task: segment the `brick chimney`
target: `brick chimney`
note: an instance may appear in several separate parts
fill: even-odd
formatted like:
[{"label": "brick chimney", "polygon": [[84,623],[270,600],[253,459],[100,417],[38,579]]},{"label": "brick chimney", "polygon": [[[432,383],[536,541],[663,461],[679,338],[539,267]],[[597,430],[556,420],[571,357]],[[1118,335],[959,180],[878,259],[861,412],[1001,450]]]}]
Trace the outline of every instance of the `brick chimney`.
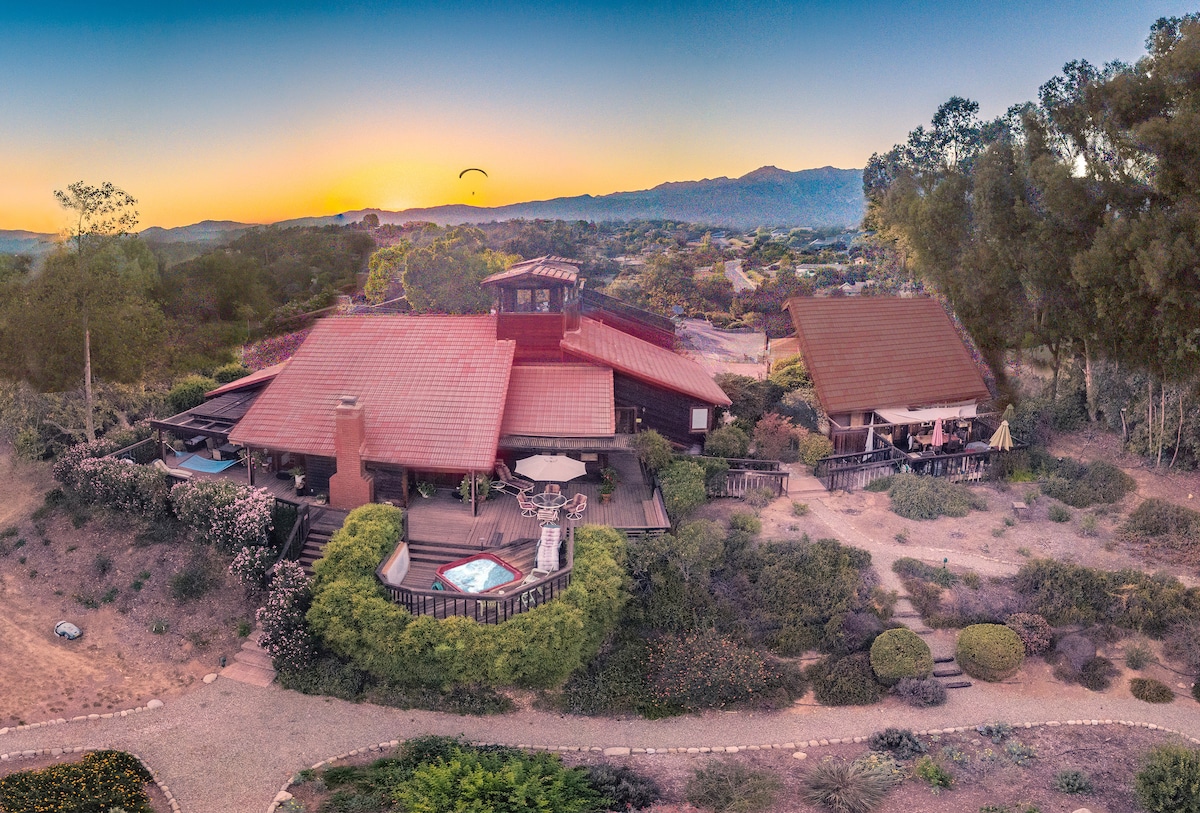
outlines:
[{"label": "brick chimney", "polygon": [[330,507],[347,511],[373,501],[373,478],[366,473],[362,459],[365,442],[365,417],[363,409],[356,396],[342,395],[336,408],[335,419],[335,440],[336,472],[330,479]]}]

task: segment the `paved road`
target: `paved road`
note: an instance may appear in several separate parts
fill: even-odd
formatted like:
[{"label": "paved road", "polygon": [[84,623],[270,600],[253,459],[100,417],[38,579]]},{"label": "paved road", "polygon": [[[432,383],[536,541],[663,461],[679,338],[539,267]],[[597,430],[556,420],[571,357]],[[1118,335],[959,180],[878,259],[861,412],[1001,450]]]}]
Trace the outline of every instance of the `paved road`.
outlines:
[{"label": "paved road", "polygon": [[754,290],[758,285],[742,270],[743,260],[739,259],[725,261],[725,276],[732,284],[735,292],[740,292],[748,290]]}]

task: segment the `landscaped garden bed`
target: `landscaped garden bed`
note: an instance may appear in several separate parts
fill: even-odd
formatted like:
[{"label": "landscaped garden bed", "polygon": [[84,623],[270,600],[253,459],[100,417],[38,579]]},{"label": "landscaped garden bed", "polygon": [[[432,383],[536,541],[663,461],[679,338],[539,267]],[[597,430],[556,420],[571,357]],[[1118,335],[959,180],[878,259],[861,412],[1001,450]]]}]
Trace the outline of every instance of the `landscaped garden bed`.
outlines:
[{"label": "landscaped garden bed", "polygon": [[144,765],[133,755],[123,751],[100,750],[63,757],[45,757],[5,761],[0,768],[0,809],[8,813],[111,813],[115,809],[127,813],[167,813],[171,809],[169,801]]}]

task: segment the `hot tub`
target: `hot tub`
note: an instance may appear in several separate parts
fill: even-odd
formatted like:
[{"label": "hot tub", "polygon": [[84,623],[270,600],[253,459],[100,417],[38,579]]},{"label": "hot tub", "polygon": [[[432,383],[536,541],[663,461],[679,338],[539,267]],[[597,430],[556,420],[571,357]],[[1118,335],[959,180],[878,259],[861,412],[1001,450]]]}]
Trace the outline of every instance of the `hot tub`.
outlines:
[{"label": "hot tub", "polygon": [[481,553],[440,566],[436,571],[438,579],[446,589],[467,593],[483,593],[520,582],[525,576],[519,569],[492,554]]}]

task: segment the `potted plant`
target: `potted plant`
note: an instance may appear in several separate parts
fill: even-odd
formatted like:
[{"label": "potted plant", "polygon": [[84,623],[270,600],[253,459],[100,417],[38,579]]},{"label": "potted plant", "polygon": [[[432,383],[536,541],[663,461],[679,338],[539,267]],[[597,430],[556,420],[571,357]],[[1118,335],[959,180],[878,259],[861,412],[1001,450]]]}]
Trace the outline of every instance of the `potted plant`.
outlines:
[{"label": "potted plant", "polygon": [[305,470],[297,465],[288,471],[289,474],[293,477],[297,496],[303,493],[305,482]]},{"label": "potted plant", "polygon": [[417,484],[416,489],[420,496],[425,499],[430,499],[436,494],[436,487],[433,483],[426,481],[422,481]]},{"label": "potted plant", "polygon": [[611,499],[616,487],[619,483],[619,476],[617,471],[611,467],[605,467],[601,472],[601,483],[599,491],[602,503],[608,503]]}]

